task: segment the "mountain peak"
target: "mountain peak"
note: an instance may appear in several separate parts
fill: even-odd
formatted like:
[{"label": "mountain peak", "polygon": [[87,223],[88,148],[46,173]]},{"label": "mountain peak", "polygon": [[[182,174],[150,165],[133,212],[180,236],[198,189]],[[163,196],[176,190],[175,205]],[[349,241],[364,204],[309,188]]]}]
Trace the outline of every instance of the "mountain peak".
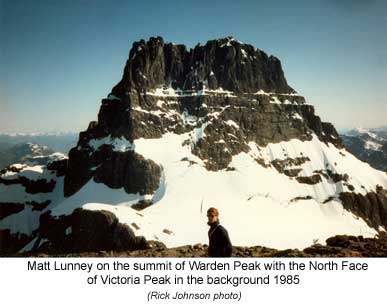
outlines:
[{"label": "mountain peak", "polygon": [[238,93],[255,93],[261,90],[267,92],[282,94],[287,94],[296,92],[287,84],[282,68],[280,60],[273,56],[269,56],[264,52],[251,45],[240,42],[229,36],[224,38],[210,40],[204,45],[197,44],[194,48],[188,49],[185,45],[179,44],[165,43],[163,37],[152,37],[147,41],[141,40],[134,43],[130,52],[121,81],[113,89],[111,94],[121,98],[128,92],[137,91],[142,92],[169,85],[174,89],[178,89],[186,91],[198,91],[204,87],[214,90],[221,89]]}]

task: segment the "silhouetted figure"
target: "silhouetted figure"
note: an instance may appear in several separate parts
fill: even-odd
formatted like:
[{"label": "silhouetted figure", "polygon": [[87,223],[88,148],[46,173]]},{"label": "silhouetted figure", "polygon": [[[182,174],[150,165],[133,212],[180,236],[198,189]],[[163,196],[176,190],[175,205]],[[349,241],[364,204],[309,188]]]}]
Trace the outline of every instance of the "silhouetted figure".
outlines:
[{"label": "silhouetted figure", "polygon": [[208,234],[209,240],[208,257],[230,257],[232,252],[232,245],[228,235],[227,231],[224,227],[220,225],[219,220],[219,211],[215,208],[212,207],[207,210],[208,224],[210,227]]}]

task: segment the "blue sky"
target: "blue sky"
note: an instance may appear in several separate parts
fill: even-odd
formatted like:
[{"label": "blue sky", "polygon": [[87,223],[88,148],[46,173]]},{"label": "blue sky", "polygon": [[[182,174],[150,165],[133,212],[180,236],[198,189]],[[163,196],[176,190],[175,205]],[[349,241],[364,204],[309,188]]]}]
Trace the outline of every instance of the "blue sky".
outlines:
[{"label": "blue sky", "polygon": [[167,41],[193,46],[211,39],[232,35],[239,40],[253,45],[280,58],[289,84],[306,97],[307,101],[315,106],[317,114],[325,121],[331,122],[339,129],[357,126],[370,127],[387,125],[387,0],[367,0],[241,1],[147,1],[107,1],[103,0],[55,1],[40,1],[0,0],[0,132],[80,131],[86,129],[88,122],[97,118],[100,102],[120,79],[132,43],[137,40],[159,35]]}]

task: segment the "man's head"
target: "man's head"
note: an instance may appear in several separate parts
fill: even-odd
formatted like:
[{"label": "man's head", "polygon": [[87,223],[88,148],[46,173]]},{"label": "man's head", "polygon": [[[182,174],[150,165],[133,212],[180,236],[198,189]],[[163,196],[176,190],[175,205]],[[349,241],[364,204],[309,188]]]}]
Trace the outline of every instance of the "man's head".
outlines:
[{"label": "man's head", "polygon": [[212,207],[207,210],[208,223],[211,224],[218,221],[219,215],[219,213],[217,209],[213,207]]}]

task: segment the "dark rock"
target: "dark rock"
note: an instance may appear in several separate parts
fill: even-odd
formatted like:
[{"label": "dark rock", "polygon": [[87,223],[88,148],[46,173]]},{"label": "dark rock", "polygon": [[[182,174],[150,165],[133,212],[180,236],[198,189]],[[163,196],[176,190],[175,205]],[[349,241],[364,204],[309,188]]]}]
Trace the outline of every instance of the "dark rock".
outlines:
[{"label": "dark rock", "polygon": [[17,233],[18,234],[11,233],[9,229],[0,229],[0,255],[2,255],[15,254],[33,239],[33,238],[34,237],[23,234]]},{"label": "dark rock", "polygon": [[52,192],[55,187],[56,183],[56,181],[52,180],[48,181],[45,179],[31,180],[25,177],[21,176],[15,179],[6,179],[0,178],[0,184],[9,185],[17,184],[21,184],[25,189],[26,192],[32,194],[43,193],[47,193]]},{"label": "dark rock", "polygon": [[296,177],[298,174],[302,169],[299,168],[295,169],[287,169],[287,168],[295,166],[299,166],[310,160],[308,157],[299,157],[292,159],[293,158],[282,159],[284,160],[276,159],[271,162],[271,163],[277,170],[278,172],[283,173],[288,176],[291,177]]},{"label": "dark rock", "polygon": [[289,177],[297,177],[298,175],[302,170],[303,169],[298,168],[296,169],[290,169],[284,170],[284,174]]},{"label": "dark rock", "polygon": [[165,244],[159,241],[155,241],[149,240],[151,241],[148,241],[149,248],[153,248],[158,250],[162,250],[166,249],[166,248]]},{"label": "dark rock", "polygon": [[79,150],[76,148],[72,148],[69,153],[69,158],[68,165],[66,173],[64,180],[64,196],[67,197],[72,195],[78,191],[84,185],[91,179],[93,174],[91,170],[92,165],[92,161],[89,155],[89,151],[83,149]]},{"label": "dark rock", "polygon": [[327,203],[337,198],[335,196],[332,196],[328,197],[325,201],[324,199],[323,204]]},{"label": "dark rock", "polygon": [[370,192],[365,195],[358,193],[348,192],[344,192],[340,193],[340,198],[343,204],[344,208],[359,216],[365,220],[369,226],[378,229],[380,225],[387,229],[387,191],[380,187],[377,187],[376,192]]},{"label": "dark rock", "polygon": [[329,123],[321,122],[320,117],[316,116],[314,112],[314,107],[310,105],[304,107],[302,111],[302,115],[307,124],[308,127],[315,132],[319,139],[327,143],[332,143],[338,148],[345,148],[336,130],[333,125]]},{"label": "dark rock", "polygon": [[304,196],[296,197],[290,200],[290,202],[295,202],[299,200],[307,200],[312,199],[312,196],[308,195],[306,196]]},{"label": "dark rock", "polygon": [[161,174],[161,170],[159,166],[151,160],[146,160],[140,155],[132,151],[126,152],[112,152],[101,161],[101,165],[95,173],[94,178],[95,182],[101,182],[112,188],[124,188],[127,193],[152,194],[159,186]]},{"label": "dark rock", "polygon": [[98,211],[92,211],[81,209],[77,209],[70,215],[57,218],[52,217],[49,213],[43,214],[40,221],[39,235],[39,239],[46,238],[50,243],[44,247],[37,249],[41,252],[59,253],[70,252],[86,252],[90,251],[113,250],[120,251],[127,250],[144,249],[149,247],[144,237],[136,237],[133,232],[127,225],[119,223],[116,217],[113,213],[104,210]]},{"label": "dark rock", "polygon": [[131,223],[131,225],[134,229],[138,230],[141,228],[135,223]]},{"label": "dark rock", "polygon": [[287,249],[285,250],[273,252],[272,257],[305,257],[299,250]]},{"label": "dark rock", "polygon": [[131,207],[136,210],[140,210],[139,211],[144,209],[152,205],[153,204],[152,200],[142,200],[138,202],[137,203],[132,205]]},{"label": "dark rock", "polygon": [[51,202],[52,201],[48,200],[43,202],[37,202],[33,201],[29,202],[26,202],[26,204],[32,206],[32,211],[42,211],[46,208],[48,207]]},{"label": "dark rock", "polygon": [[304,253],[308,255],[317,257],[330,256],[338,255],[341,250],[342,249],[338,247],[324,246],[320,244],[315,244],[310,247],[304,249],[303,252]]},{"label": "dark rock", "polygon": [[197,250],[202,250],[204,248],[202,244],[196,244],[192,246],[194,247],[193,248]]},{"label": "dark rock", "polygon": [[163,229],[163,232],[170,235],[170,234],[174,234],[172,233],[174,232],[168,229]]},{"label": "dark rock", "polygon": [[308,184],[313,185],[318,183],[322,181],[321,176],[318,174],[313,175],[308,177],[296,177],[296,180],[300,183],[304,184]]},{"label": "dark rock", "polygon": [[27,179],[24,177],[19,177],[22,185],[26,187],[25,191],[31,194],[44,193],[48,193],[53,191],[57,182],[54,180],[47,181],[46,179],[41,179],[34,181]]},{"label": "dark rock", "polygon": [[343,174],[335,173],[328,168],[328,166],[327,165],[327,169],[321,170],[315,170],[314,173],[321,175],[326,179],[330,179],[335,183],[339,182],[341,181],[346,182],[350,179],[349,178],[348,174]]},{"label": "dark rock", "polygon": [[[351,244],[355,237],[351,236],[352,237],[345,235],[336,235],[338,236],[331,237],[326,240],[327,246],[332,246],[348,248]],[[358,240],[356,239],[355,239],[356,241]]]},{"label": "dark rock", "polygon": [[348,181],[349,177],[348,174],[343,174],[333,173],[331,170],[327,169],[326,171],[328,175],[335,183],[341,181]]},{"label": "dark rock", "polygon": [[143,40],[134,43],[129,55],[121,81],[113,88],[112,94],[121,98],[128,92],[135,90],[142,92],[167,84],[171,84],[175,88],[186,90],[200,90],[205,84],[207,88],[214,89],[221,87],[226,90],[242,93],[246,92],[254,93],[261,89],[267,92],[290,93],[295,91],[288,86],[279,60],[250,45],[240,43],[230,38],[208,41],[205,46],[197,45],[194,49],[188,50],[183,45],[165,44],[161,37],[152,38],[147,42]]},{"label": "dark rock", "polygon": [[50,170],[55,171],[57,176],[60,177],[64,176],[66,172],[67,169],[68,159],[64,159],[60,160],[57,160],[47,164],[47,169]]},{"label": "dark rock", "polygon": [[0,219],[2,219],[8,216],[19,212],[23,210],[24,210],[25,206],[23,204],[15,203],[0,203]]}]

